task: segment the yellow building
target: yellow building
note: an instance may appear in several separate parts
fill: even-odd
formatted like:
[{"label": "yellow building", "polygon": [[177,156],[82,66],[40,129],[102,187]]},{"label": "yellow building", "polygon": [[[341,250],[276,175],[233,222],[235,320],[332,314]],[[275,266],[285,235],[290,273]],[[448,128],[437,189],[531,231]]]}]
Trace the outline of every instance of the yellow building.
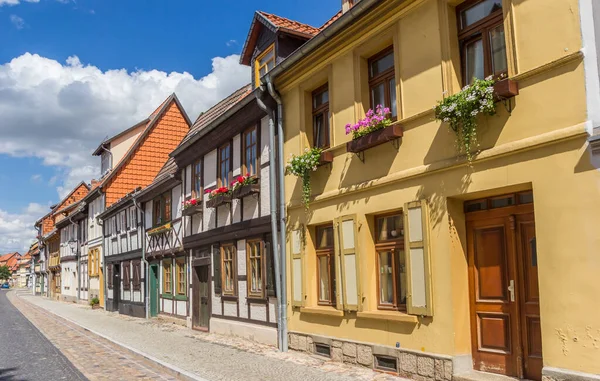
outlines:
[{"label": "yellow building", "polygon": [[[285,159],[317,145],[323,148],[322,163],[311,175],[311,200],[307,211],[301,204],[302,181],[289,174],[284,177],[287,211],[288,324],[290,347],[420,380],[481,379],[479,371],[535,380],[599,379],[600,367],[600,283],[596,279],[600,269],[600,174],[589,147],[594,126],[598,126],[598,74],[592,15],[599,13],[590,0],[385,0],[343,1],[343,12],[315,32],[309,41],[262,77],[263,85],[271,81],[282,98]],[[494,88],[503,100],[496,102],[496,116],[477,116],[478,149],[470,162],[457,152],[456,137],[447,124],[435,120],[434,108],[443,98],[457,93],[474,77],[509,77]],[[357,140],[346,134],[345,125],[355,123],[378,103],[391,108],[392,126]]]}]

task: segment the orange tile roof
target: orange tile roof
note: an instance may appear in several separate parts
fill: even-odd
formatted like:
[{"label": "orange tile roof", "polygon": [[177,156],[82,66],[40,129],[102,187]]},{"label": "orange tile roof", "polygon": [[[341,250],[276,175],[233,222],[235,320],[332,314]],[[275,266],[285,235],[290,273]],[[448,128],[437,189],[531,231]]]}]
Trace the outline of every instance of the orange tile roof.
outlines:
[{"label": "orange tile roof", "polygon": [[309,25],[283,17],[261,11],[258,11],[258,13],[265,17],[269,21],[277,28],[279,28],[294,32],[311,36],[311,37],[319,33],[319,29]]},{"label": "orange tile roof", "polygon": [[321,31],[326,28],[343,15],[343,13],[341,9],[338,13],[333,16],[327,21],[319,28],[319,31]]}]

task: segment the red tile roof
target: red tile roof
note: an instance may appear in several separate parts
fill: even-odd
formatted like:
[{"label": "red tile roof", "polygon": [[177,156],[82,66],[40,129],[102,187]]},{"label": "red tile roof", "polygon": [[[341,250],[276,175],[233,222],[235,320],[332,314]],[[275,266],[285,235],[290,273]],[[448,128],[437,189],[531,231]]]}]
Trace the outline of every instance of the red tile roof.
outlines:
[{"label": "red tile roof", "polygon": [[333,16],[327,21],[319,28],[319,31],[321,31],[326,28],[339,18],[341,17],[343,13],[341,9],[338,13]]},{"label": "red tile roof", "polygon": [[309,25],[296,21],[292,20],[279,16],[267,13],[262,11],[258,11],[258,13],[265,17],[269,21],[277,28],[310,36],[311,37],[319,33],[319,29]]}]

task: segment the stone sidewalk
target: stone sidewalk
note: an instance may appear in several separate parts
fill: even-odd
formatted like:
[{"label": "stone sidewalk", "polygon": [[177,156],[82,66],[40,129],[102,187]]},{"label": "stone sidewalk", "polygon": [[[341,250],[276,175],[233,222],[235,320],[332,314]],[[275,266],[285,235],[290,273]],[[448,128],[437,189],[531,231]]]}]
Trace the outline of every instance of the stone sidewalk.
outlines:
[{"label": "stone sidewalk", "polygon": [[99,310],[92,310],[87,306],[53,301],[37,296],[18,293],[19,299],[32,304],[65,319],[105,338],[130,349],[147,358],[182,371],[192,378],[214,381],[227,380],[284,380],[288,381],[331,380],[377,380],[400,381],[405,379],[375,372],[370,369],[333,362],[318,356],[295,352],[281,353],[274,348],[237,338],[194,331],[188,328],[155,319],[148,320],[135,318]]}]

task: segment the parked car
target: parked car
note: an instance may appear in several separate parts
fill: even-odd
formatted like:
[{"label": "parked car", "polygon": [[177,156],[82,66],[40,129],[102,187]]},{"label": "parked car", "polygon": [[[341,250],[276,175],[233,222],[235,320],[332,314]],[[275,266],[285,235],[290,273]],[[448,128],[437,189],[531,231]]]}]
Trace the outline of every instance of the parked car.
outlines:
[{"label": "parked car", "polygon": [[3,283],[0,287],[0,288],[5,289],[9,289],[10,287],[8,282]]}]

